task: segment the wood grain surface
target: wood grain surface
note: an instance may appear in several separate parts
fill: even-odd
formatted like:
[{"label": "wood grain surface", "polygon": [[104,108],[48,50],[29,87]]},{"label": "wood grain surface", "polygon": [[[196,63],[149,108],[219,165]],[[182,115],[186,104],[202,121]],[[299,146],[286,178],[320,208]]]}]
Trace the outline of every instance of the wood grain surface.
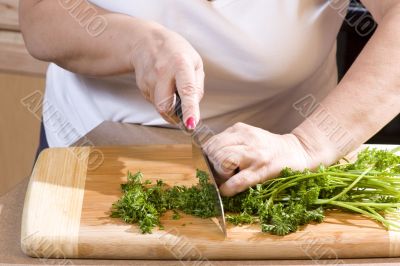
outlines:
[{"label": "wood grain surface", "polygon": [[0,71],[10,72],[20,74],[30,74],[44,76],[48,65],[47,62],[40,61],[32,57],[28,52],[26,48],[20,31],[18,15],[18,10],[19,0],[0,0],[0,59]]},{"label": "wood grain surface", "polygon": [[[121,196],[120,184],[125,181],[127,171],[142,171],[147,179],[153,180],[162,179],[169,185],[181,184],[188,185],[197,182],[191,159],[191,145],[175,145],[131,146],[86,148],[82,155],[89,154],[88,163],[85,179],[83,202],[79,209],[80,194],[70,192],[73,186],[65,183],[67,176],[71,177],[70,172],[58,171],[58,176],[53,174],[56,169],[66,169],[70,167],[73,173],[79,168],[76,164],[72,166],[63,156],[70,156],[62,149],[51,150],[52,156],[41,156],[36,166],[24,207],[23,228],[30,228],[30,232],[41,231],[50,232],[47,228],[62,227],[60,220],[60,209],[55,210],[54,204],[43,204],[38,197],[50,202],[66,202],[75,203],[75,208],[64,205],[62,219],[71,219],[70,224],[79,224],[79,230],[68,228],[59,229],[53,233],[71,233],[71,238],[62,238],[58,234],[46,239],[47,254],[39,253],[40,256],[54,257],[53,253],[67,257],[92,258],[174,259],[189,259],[199,261],[205,261],[213,259],[288,259],[355,258],[399,256],[398,238],[377,223],[361,216],[337,212],[330,212],[322,224],[312,224],[302,227],[300,231],[283,237],[262,233],[258,225],[243,226],[243,227],[228,225],[228,237],[224,240],[218,229],[216,220],[210,219],[202,219],[184,215],[180,220],[173,220],[170,212],[161,218],[165,230],[154,230],[153,234],[141,234],[137,226],[125,224],[118,219],[109,217],[111,204]],[[35,250],[34,241],[25,243],[24,250]],[[42,215],[32,217],[24,213],[40,210]],[[22,240],[27,234],[27,230],[22,230]],[[39,256],[34,252],[26,252],[30,255]],[[38,182],[51,185],[34,185]],[[79,160],[78,166],[85,160]],[[63,182],[54,180],[62,178]],[[84,188],[77,188],[80,192]]]},{"label": "wood grain surface", "polygon": [[47,68],[48,64],[47,62],[40,61],[32,57],[28,52],[25,46],[21,33],[12,31],[4,30],[0,30],[0,58],[3,58],[0,61],[0,71],[4,71],[9,72],[23,74],[30,74],[35,75],[44,76]]},{"label": "wood grain surface", "polygon": [[90,148],[84,148],[48,149],[41,153],[34,169],[27,192],[23,213],[21,233],[21,247],[24,253],[37,257],[50,257],[61,258],[66,254],[70,257],[76,257],[78,253],[77,245],[85,182]]},{"label": "wood grain surface", "polygon": [[19,31],[18,12],[18,7],[19,1],[17,0],[0,0],[0,29],[13,30],[17,31],[18,29]]}]

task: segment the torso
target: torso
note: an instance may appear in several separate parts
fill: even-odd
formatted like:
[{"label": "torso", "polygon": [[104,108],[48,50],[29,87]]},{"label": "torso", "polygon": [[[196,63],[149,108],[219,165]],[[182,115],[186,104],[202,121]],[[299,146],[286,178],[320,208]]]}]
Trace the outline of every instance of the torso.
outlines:
[{"label": "torso", "polygon": [[[109,10],[155,21],[179,33],[189,41],[202,57],[205,65],[206,78],[205,83],[205,95],[201,104],[202,119],[218,132],[236,122],[243,122],[279,133],[290,131],[304,119],[292,106],[294,102],[308,94],[312,94],[318,100],[323,98],[337,83],[335,50],[336,37],[342,22],[341,14],[331,4],[330,0],[218,0],[211,2],[203,0],[150,0],[146,1],[104,0],[92,0],[91,2]],[[57,107],[65,118],[80,135],[85,134],[104,120],[108,120],[149,125],[166,125],[150,104],[145,101],[136,86],[133,74],[107,78],[91,78],[71,73],[52,64],[49,69],[46,93],[47,102]],[[50,146],[67,146],[75,140],[61,137],[53,127],[57,122],[51,121],[50,116],[44,113],[45,126]],[[347,4],[347,0],[342,0],[343,4]]]}]

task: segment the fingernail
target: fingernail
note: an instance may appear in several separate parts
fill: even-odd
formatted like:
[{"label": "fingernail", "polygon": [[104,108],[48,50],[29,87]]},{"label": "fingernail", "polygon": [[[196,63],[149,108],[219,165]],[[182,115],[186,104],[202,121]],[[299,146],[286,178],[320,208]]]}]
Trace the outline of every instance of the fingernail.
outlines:
[{"label": "fingernail", "polygon": [[195,128],[195,119],[193,117],[189,117],[186,121],[186,127],[187,129],[192,130]]}]

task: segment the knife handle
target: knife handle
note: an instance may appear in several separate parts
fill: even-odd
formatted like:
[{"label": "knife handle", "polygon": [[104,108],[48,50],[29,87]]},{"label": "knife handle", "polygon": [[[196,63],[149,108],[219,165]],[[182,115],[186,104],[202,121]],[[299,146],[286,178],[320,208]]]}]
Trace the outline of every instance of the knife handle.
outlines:
[{"label": "knife handle", "polygon": [[181,99],[178,93],[176,92],[175,91],[176,99],[175,108],[175,112],[176,116],[180,119],[179,120],[182,124],[184,127],[183,117],[181,101]]}]

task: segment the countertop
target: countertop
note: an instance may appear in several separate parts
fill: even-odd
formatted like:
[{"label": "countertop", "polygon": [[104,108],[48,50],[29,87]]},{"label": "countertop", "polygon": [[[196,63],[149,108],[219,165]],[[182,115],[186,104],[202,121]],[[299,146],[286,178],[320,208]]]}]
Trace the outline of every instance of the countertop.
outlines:
[{"label": "countertop", "polygon": [[[195,262],[175,261],[163,261],[155,260],[151,261],[133,260],[90,260],[68,259],[43,259],[31,258],[24,255],[20,249],[20,236],[21,218],[25,194],[29,179],[30,178],[26,178],[9,192],[0,197],[0,264],[25,265],[124,265],[169,265],[200,265]],[[121,145],[158,144],[189,143],[190,139],[178,130],[152,127],[146,127],[135,125],[108,122],[104,122],[77,142],[75,145],[93,145],[98,146]],[[254,261],[210,261],[206,264],[213,265],[223,265],[227,264],[232,265],[364,265],[400,265],[400,258],[349,259],[339,260],[318,260],[318,257],[310,260],[284,260]]]}]

